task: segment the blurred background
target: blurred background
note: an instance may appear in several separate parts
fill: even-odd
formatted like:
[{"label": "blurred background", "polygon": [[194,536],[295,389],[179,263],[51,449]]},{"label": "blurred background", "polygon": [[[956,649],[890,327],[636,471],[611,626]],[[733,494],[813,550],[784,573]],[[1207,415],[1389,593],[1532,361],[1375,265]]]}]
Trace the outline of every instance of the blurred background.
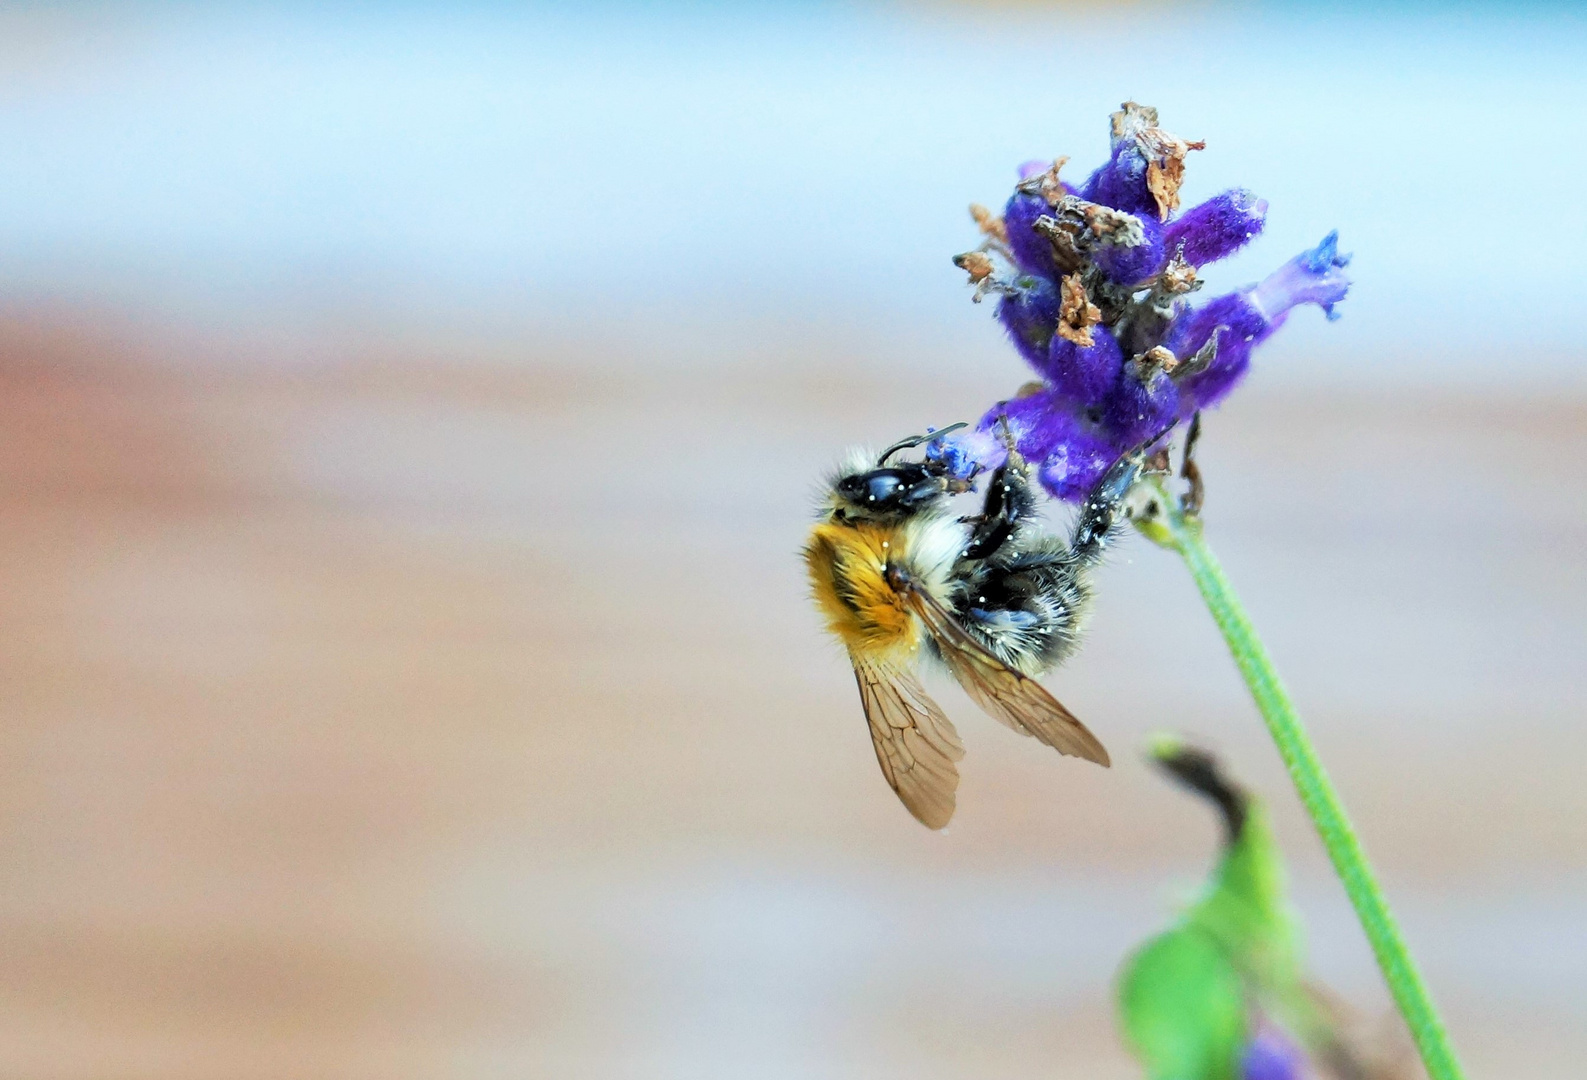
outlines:
[{"label": "blurred background", "polygon": [[1170,557],[1135,541],[1106,570],[1090,643],[1049,685],[1111,746],[1107,773],[1014,737],[934,680],[968,747],[958,817],[941,836],[911,821],[878,775],[844,657],[819,631],[796,558],[820,473],[845,448],[976,415],[1026,374],[948,257],[975,244],[967,203],[1000,204],[1021,161],[1067,153],[1081,176],[1107,153],[1107,115],[1128,97],[1160,107],[1165,128],[1208,145],[1189,160],[1185,204],[1243,185],[1271,200],[1266,235],[1212,276],[1212,292],[1253,280],[1338,227],[1357,283],[1336,324],[1305,308],[1261,354],[1251,380],[1206,426],[1207,526],[1333,769],[1474,1077],[1577,1077],[1587,1052],[1587,740],[1578,703],[1587,644],[1587,501],[1573,471],[1587,449],[1587,351],[1582,348],[1587,19],[1568,5],[1037,4],[6,4],[0,17],[0,1074],[20,1077],[1121,1078],[1138,1075],[1112,1027],[1110,980],[1120,959],[1194,890],[1217,846],[1215,820],[1140,761],[1149,731],[1176,728],[1213,744],[1273,804],[1319,975],[1370,1014],[1387,1007],[1370,955],[1188,577]]}]

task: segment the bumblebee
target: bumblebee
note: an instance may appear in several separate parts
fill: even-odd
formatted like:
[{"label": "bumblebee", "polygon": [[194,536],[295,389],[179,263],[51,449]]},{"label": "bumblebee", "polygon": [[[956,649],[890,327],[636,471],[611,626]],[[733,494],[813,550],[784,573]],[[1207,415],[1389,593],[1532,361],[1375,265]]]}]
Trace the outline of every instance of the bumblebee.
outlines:
[{"label": "bumblebee", "polygon": [[1093,734],[1035,680],[1074,652],[1093,599],[1090,574],[1124,525],[1126,495],[1145,467],[1144,448],[1121,458],[1095,484],[1068,539],[1039,531],[1029,467],[1011,445],[1006,463],[991,472],[979,515],[958,518],[951,511],[952,496],[971,490],[971,482],[955,478],[940,460],[894,461],[897,456],[944,433],[902,439],[874,459],[859,451],[829,479],[823,509],[803,551],[815,599],[832,633],[847,647],[881,771],[908,810],[924,825],[940,830],[952,817],[963,747],[950,720],[924,691],[913,670],[921,650],[947,667],[972,700],[996,720],[1063,753],[1108,766],[1109,754]]}]

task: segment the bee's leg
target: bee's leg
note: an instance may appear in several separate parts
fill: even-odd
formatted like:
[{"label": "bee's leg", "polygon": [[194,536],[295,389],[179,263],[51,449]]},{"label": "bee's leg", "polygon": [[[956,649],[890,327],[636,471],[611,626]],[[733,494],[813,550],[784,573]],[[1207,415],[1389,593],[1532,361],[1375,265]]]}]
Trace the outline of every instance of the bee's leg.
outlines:
[{"label": "bee's leg", "polygon": [[1125,499],[1132,487],[1148,469],[1147,448],[1159,439],[1160,435],[1124,455],[1107,470],[1094,486],[1081,505],[1081,513],[1073,531],[1070,544],[1074,559],[1081,565],[1088,566],[1099,562],[1105,550],[1118,536],[1123,528],[1126,515]]},{"label": "bee's leg", "polygon": [[1029,481],[1028,466],[1014,453],[1008,461],[993,472],[988,483],[982,513],[972,521],[975,527],[961,557],[976,560],[986,559],[1001,549],[1018,532],[1022,522],[1036,513],[1036,498]]}]

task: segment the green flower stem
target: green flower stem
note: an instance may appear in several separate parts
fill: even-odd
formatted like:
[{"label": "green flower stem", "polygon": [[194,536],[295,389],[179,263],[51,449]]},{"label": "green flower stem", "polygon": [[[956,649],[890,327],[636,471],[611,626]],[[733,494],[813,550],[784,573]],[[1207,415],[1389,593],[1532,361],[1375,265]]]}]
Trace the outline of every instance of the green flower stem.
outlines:
[{"label": "green flower stem", "polygon": [[1184,559],[1243,676],[1360,921],[1393,996],[1411,1031],[1431,1080],[1462,1080],[1463,1074],[1425,984],[1409,952],[1344,809],[1268,655],[1216,559],[1204,541],[1200,519],[1182,514],[1164,491],[1154,517],[1141,522],[1141,531],[1160,544],[1178,551]]}]

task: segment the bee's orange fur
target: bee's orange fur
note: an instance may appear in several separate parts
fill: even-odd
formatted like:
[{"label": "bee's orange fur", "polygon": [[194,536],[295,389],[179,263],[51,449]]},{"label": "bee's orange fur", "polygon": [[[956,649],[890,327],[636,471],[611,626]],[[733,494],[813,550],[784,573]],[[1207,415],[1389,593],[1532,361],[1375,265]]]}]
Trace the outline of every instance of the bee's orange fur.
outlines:
[{"label": "bee's orange fur", "polygon": [[810,573],[813,596],[826,617],[829,629],[855,653],[908,655],[919,647],[922,629],[902,598],[887,582],[886,567],[889,561],[902,562],[907,554],[903,532],[865,524],[823,522],[814,526],[803,554]]}]

